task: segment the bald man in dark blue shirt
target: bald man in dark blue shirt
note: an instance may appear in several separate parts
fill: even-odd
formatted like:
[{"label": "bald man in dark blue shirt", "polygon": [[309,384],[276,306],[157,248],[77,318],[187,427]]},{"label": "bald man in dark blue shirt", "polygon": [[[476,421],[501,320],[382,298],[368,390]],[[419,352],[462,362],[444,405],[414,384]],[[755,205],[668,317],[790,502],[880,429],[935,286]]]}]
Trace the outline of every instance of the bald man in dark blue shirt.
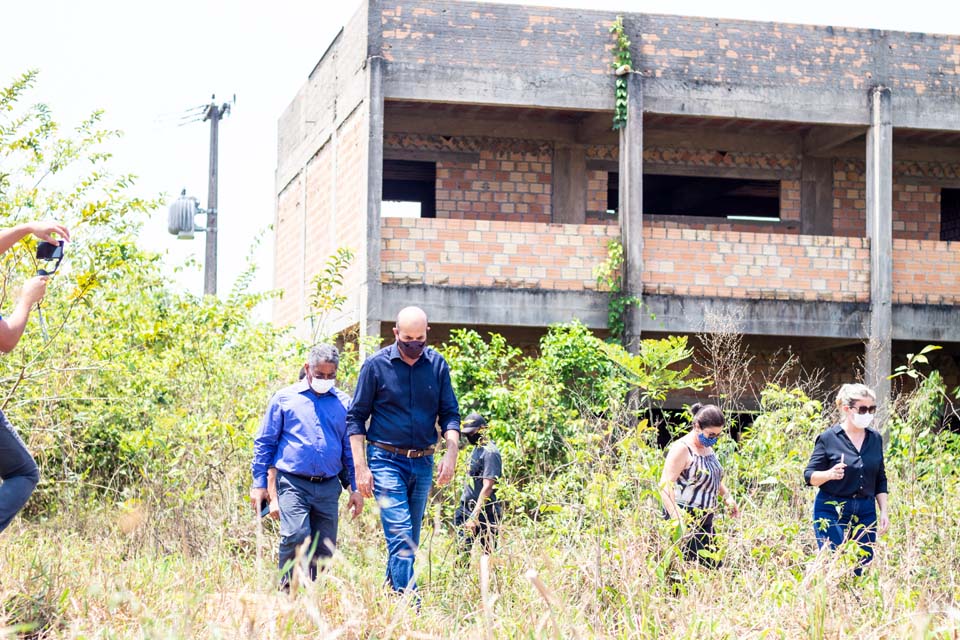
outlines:
[{"label": "bald man in dark blue shirt", "polygon": [[419,542],[421,525],[433,477],[433,456],[438,440],[437,424],[446,443],[446,451],[438,469],[438,485],[447,484],[453,477],[457,459],[460,424],[459,407],[451,384],[449,367],[441,355],[426,346],[428,326],[425,313],[417,307],[407,307],[399,313],[394,331],[396,343],[379,351],[364,362],[347,419],[347,426],[356,467],[358,488],[365,497],[376,496],[388,550],[387,579],[394,591],[415,590],[414,559]]}]

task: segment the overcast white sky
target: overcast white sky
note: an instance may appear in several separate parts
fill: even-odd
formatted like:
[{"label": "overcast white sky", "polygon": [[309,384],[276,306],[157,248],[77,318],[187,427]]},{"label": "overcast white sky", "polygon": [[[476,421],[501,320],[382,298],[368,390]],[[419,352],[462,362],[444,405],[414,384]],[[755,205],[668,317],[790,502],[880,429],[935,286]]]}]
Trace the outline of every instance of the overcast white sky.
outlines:
[{"label": "overcast white sky", "polygon": [[[125,139],[115,144],[115,171],[137,173],[142,194],[165,193],[172,199],[184,187],[206,204],[209,130],[205,122],[176,127],[176,115],[208,101],[213,92],[220,102],[236,94],[235,110],[221,123],[219,214],[219,291],[225,293],[243,267],[243,259],[256,234],[273,222],[277,120],[340,27],[359,6],[359,0],[329,0],[256,2],[252,0],[168,0],[159,3],[122,0],[7,0],[0,9],[0,86],[30,67],[42,71],[34,98],[48,103],[61,124],[73,125],[95,108],[106,109],[106,125],[125,131]],[[648,12],[960,34],[960,8],[952,3],[927,0],[908,3],[859,0],[807,0],[803,2],[672,0],[555,0],[514,3],[602,9],[614,12]],[[203,262],[203,237],[181,242],[166,234],[166,207],[156,212],[142,233],[144,246],[167,253],[167,262],[178,286],[200,293],[203,274],[198,270],[173,275],[173,267],[192,254]],[[268,235],[256,256],[261,267],[257,290],[270,289],[272,279],[273,236]]]}]

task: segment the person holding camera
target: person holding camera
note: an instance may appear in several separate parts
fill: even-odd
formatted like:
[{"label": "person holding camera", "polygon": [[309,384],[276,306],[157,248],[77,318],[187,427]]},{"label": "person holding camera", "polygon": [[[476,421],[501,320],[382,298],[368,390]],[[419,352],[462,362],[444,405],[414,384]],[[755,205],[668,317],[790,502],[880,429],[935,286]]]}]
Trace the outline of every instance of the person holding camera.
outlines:
[{"label": "person holding camera", "polygon": [[[4,530],[25,505],[39,481],[39,469],[22,440],[1,411],[0,413],[0,502],[0,533]],[[49,276],[35,276],[25,282],[13,312],[9,316],[0,318],[0,351],[7,354],[16,347],[24,331],[31,310],[45,296]],[[61,224],[53,222],[34,222],[0,230],[0,254],[4,253],[25,237],[32,234],[41,240],[55,244],[61,239],[70,240],[69,230]]]}]

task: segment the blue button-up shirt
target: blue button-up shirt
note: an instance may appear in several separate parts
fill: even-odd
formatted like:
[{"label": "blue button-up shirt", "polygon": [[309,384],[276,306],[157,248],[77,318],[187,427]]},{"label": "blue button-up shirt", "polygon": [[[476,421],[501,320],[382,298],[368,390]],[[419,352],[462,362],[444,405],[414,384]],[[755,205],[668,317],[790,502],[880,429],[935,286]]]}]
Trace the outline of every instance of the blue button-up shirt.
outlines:
[{"label": "blue button-up shirt", "polygon": [[362,365],[355,393],[347,415],[347,431],[349,435],[365,435],[368,440],[410,449],[426,449],[437,444],[437,424],[439,420],[441,432],[460,430],[459,407],[451,384],[449,366],[440,354],[428,347],[412,366],[403,361],[396,342],[372,355]]},{"label": "blue button-up shirt", "polygon": [[353,460],[346,428],[346,408],[350,401],[349,396],[335,388],[321,396],[311,389],[305,378],[298,383],[280,390],[272,397],[265,414],[262,425],[255,439],[252,471],[254,488],[265,488],[267,484],[267,469],[273,465],[280,471],[306,476],[337,476],[342,469],[346,468],[351,488],[356,489]]}]

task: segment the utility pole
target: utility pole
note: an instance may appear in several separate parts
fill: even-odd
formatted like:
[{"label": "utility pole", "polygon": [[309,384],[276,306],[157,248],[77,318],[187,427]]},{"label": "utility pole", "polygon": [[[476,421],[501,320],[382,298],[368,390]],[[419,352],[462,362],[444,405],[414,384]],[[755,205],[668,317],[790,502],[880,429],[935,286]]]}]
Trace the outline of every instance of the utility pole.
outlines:
[{"label": "utility pole", "polygon": [[210,121],[210,146],[209,179],[207,209],[206,240],[204,279],[204,295],[216,295],[217,289],[217,206],[218,178],[218,128],[219,122],[230,110],[230,103],[224,103],[218,107],[215,101],[215,96],[212,96],[211,102],[207,109],[203,119]]}]

